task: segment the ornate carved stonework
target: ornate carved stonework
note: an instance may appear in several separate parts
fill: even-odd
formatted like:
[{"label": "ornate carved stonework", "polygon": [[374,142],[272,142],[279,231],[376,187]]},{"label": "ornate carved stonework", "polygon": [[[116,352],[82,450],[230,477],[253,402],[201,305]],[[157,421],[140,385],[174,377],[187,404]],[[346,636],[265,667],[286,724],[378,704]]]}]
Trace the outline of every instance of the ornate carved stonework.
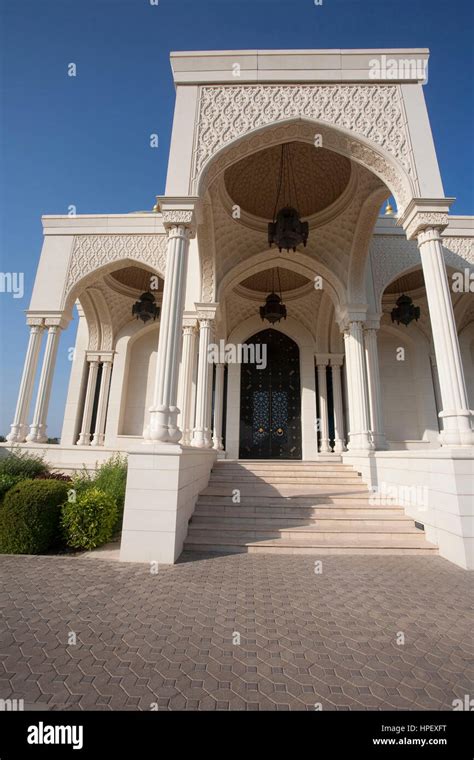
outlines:
[{"label": "ornate carved stonework", "polygon": [[162,210],[162,218],[164,226],[175,225],[184,225],[191,224],[193,221],[194,212],[191,210]]},{"label": "ornate carved stonework", "polygon": [[[470,264],[474,265],[474,237],[456,237],[442,236],[441,241],[443,248],[446,249],[446,260],[449,265],[455,258],[455,256],[463,259]],[[458,266],[459,262],[451,264],[454,266]]]},{"label": "ornate carved stonework", "polygon": [[163,276],[166,268],[167,235],[153,235],[78,235],[75,239],[73,251],[66,280],[65,296],[67,296],[75,285],[87,275],[104,266],[122,260],[133,260],[147,264]]},{"label": "ornate carved stonework", "polygon": [[[204,86],[200,88],[199,115],[196,130],[196,146],[194,176],[198,176],[209,159],[225,145],[233,140],[265,125],[298,117],[321,121],[347,130],[369,140],[389,153],[401,165],[408,176],[415,177],[399,86],[395,85],[240,85]],[[343,143],[346,152],[363,161],[374,161],[374,152],[343,136],[339,136]],[[388,171],[388,166],[381,166],[385,159],[379,156],[379,170]],[[323,135],[323,147],[333,147],[325,140]]]},{"label": "ornate carved stonework", "polygon": [[449,217],[447,213],[443,212],[429,211],[418,212],[406,227],[406,235],[409,240],[413,239],[422,231],[430,227],[442,230],[448,225]]},{"label": "ornate carved stonework", "polygon": [[407,240],[403,235],[376,235],[373,239],[370,249],[376,305],[386,286],[401,273],[420,264],[420,257],[416,242]]},{"label": "ornate carved stonework", "polygon": [[199,251],[201,266],[201,301],[209,303],[215,301],[215,257],[213,212],[211,204],[206,200],[203,205],[203,212],[204,222],[199,228],[199,232],[198,236],[199,242]]},{"label": "ornate carved stonework", "polygon": [[[376,299],[380,298],[387,285],[399,275],[421,264],[420,257],[416,241],[407,241],[403,235],[376,235],[373,239],[370,250]],[[474,238],[462,237],[446,237],[442,236],[441,241],[444,251],[445,264],[449,267],[458,270],[463,268],[464,261],[472,266],[474,262]]]}]

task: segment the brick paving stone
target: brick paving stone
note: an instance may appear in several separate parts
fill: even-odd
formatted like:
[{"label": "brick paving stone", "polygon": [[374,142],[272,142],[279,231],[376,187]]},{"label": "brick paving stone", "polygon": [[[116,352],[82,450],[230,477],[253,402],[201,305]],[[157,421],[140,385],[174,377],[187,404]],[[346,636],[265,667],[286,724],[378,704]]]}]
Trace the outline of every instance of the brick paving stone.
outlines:
[{"label": "brick paving stone", "polygon": [[[319,702],[324,710],[451,710],[453,699],[472,693],[472,575],[438,557],[398,557],[324,556],[324,574],[314,575],[314,561],[299,555],[195,555],[188,553],[174,566],[161,566],[159,574],[152,576],[147,565],[68,557],[28,557],[0,556],[0,648],[0,698],[24,698],[27,709],[68,710],[146,710],[156,703],[158,710],[313,710]],[[67,644],[71,630],[78,636],[75,647]],[[398,631],[405,633],[405,645],[397,645]],[[241,645],[233,645],[234,632],[240,632]]]}]

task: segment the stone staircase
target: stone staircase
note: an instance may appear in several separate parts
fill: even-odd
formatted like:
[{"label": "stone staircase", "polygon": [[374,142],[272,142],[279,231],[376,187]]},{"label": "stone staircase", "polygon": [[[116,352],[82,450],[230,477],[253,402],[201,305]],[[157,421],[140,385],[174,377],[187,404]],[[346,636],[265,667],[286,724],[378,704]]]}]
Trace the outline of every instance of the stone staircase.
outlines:
[{"label": "stone staircase", "polygon": [[[314,554],[434,555],[438,552],[437,547],[427,542],[423,531],[417,528],[413,520],[406,516],[403,508],[396,506],[373,506],[370,502],[370,491],[350,465],[343,465],[339,456],[333,455],[315,462],[283,461],[220,460],[214,465],[208,487],[200,493],[190,524],[184,550],[191,551],[228,553],[232,552]],[[240,501],[236,501],[236,491],[239,495]]]}]

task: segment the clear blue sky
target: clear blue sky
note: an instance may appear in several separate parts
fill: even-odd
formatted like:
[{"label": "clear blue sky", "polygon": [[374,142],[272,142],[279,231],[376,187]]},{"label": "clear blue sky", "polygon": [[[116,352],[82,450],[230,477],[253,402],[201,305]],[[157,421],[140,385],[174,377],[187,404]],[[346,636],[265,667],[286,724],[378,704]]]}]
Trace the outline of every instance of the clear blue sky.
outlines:
[{"label": "clear blue sky", "polygon": [[[170,50],[243,49],[427,47],[431,50],[429,81],[425,90],[446,195],[458,197],[452,211],[456,214],[473,214],[473,13],[473,0],[323,0],[323,6],[314,6],[314,0],[163,0],[155,7],[147,0],[0,0],[1,18],[1,153],[0,270],[25,272],[25,298],[13,299],[11,294],[0,293],[0,338],[1,376],[0,434],[6,434],[12,418],[27,340],[24,312],[28,307],[42,241],[41,214],[64,214],[72,203],[79,213],[118,213],[151,208],[156,194],[163,193],[175,93],[168,59]],[[75,324],[71,324],[61,340],[49,418],[49,436],[59,435],[70,366],[66,349],[74,344]],[[149,134],[159,133],[160,149],[149,148]],[[77,64],[77,78],[67,77],[68,62]]]}]

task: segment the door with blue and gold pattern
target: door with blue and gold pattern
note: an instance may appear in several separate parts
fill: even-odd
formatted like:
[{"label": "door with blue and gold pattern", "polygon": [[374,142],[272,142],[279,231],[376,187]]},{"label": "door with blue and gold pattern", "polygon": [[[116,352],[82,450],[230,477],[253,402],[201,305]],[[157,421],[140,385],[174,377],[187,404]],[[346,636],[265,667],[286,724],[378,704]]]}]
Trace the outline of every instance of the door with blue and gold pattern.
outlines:
[{"label": "door with blue and gold pattern", "polygon": [[301,459],[301,396],[298,345],[290,338],[277,330],[269,329],[257,333],[245,342],[250,345],[262,344],[262,348],[266,345],[266,367],[261,369],[255,364],[241,364],[241,385],[240,442],[239,457],[243,459]]}]

